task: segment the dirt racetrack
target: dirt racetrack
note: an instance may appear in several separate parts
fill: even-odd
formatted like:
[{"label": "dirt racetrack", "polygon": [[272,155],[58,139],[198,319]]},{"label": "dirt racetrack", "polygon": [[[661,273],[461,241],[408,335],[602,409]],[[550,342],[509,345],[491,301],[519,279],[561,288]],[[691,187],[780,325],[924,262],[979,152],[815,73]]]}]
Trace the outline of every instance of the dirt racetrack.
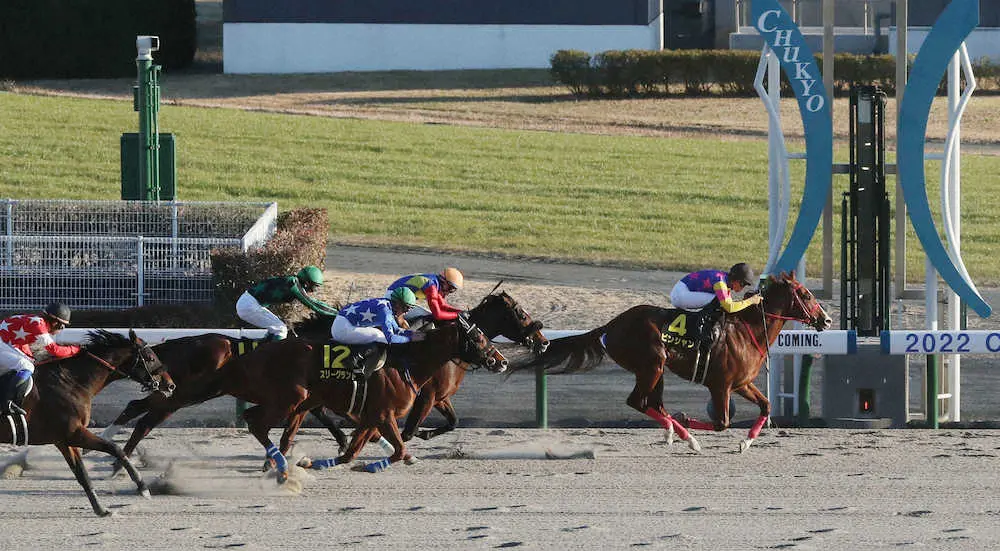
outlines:
[{"label": "dirt racetrack", "polygon": [[[735,453],[743,431],[698,435],[705,450],[697,455],[678,442],[668,448],[659,429],[464,429],[411,447],[419,460],[413,465],[395,465],[376,475],[343,468],[292,474],[302,487],[298,494],[276,488],[273,478],[259,472],[263,452],[249,436],[237,429],[163,429],[145,443],[146,480],[169,473],[153,487],[171,493],[143,500],[128,480],[96,481],[100,499],[117,514],[104,520],[93,516],[81,491],[54,447],[34,448],[30,469],[19,479],[1,481],[0,549],[39,549],[92,546],[111,549],[280,548],[478,549],[499,548],[552,549],[618,549],[641,547],[660,549],[864,549],[881,548],[992,549],[1000,545],[998,482],[999,431],[856,431],[829,429],[768,430],[746,454]],[[305,430],[294,455],[330,452],[332,443],[317,430]],[[86,456],[93,476],[104,479],[110,470],[107,460]],[[379,447],[370,444],[362,454],[367,461],[379,456]],[[590,456],[594,458],[543,459],[547,449],[549,457]]]}]

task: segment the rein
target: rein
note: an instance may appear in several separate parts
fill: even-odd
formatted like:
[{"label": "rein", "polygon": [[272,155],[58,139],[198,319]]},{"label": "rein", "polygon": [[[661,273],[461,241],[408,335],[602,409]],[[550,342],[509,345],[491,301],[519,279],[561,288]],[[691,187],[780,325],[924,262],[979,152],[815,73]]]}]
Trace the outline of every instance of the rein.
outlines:
[{"label": "rein", "polygon": [[[147,386],[156,390],[157,384],[155,380],[152,380],[152,375],[147,367],[143,366],[145,370],[150,376],[151,383],[146,383],[136,378],[129,372],[124,371],[98,356],[89,351],[84,351],[88,356],[98,362],[98,364],[112,372],[134,381],[145,387]],[[135,351],[135,360],[132,367],[132,371],[139,365],[140,361],[145,364],[140,351]]]}]

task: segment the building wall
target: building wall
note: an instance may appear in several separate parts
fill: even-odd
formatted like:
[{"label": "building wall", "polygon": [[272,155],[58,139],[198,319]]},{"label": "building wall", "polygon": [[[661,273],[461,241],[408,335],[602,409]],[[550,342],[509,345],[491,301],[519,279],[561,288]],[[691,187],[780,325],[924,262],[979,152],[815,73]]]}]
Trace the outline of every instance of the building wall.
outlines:
[{"label": "building wall", "polygon": [[224,67],[225,73],[298,73],[347,71],[548,68],[550,56],[559,49],[577,49],[593,53],[613,49],[662,49],[662,0],[509,0],[493,3],[476,0],[388,0],[347,3],[321,0],[225,0],[223,36]]}]

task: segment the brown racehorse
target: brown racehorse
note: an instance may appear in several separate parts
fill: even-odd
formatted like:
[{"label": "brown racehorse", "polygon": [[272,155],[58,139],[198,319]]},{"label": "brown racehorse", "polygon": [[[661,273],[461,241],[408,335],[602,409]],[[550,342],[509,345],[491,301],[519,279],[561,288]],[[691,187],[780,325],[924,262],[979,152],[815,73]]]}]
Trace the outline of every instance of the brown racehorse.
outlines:
[{"label": "brown racehorse", "polygon": [[[422,387],[408,415],[401,435],[404,442],[411,440],[415,436],[425,440],[456,429],[458,418],[450,399],[457,391],[470,367],[469,363],[457,361],[448,363],[426,384]],[[477,305],[468,311],[470,321],[481,329],[488,339],[492,339],[499,335],[528,348],[537,355],[545,352],[549,341],[541,332],[542,324],[533,320],[515,300],[504,291],[496,293],[502,281]],[[315,319],[297,328],[297,334],[304,338],[318,340],[329,340],[332,319]],[[438,411],[445,417],[446,425],[432,429],[417,429],[433,409]]]},{"label": "brown racehorse", "polygon": [[[304,413],[317,405],[323,405],[340,415],[352,417],[357,426],[346,451],[336,458],[314,461],[304,459],[300,466],[323,468],[350,462],[355,458],[365,444],[378,434],[386,438],[395,450],[391,456],[364,466],[368,472],[377,472],[400,460],[410,461],[412,457],[407,453],[396,421],[397,417],[409,410],[421,389],[449,363],[460,361],[485,366],[493,372],[503,372],[507,367],[507,361],[479,328],[460,317],[457,321],[427,332],[425,340],[400,346],[390,347],[387,365],[396,369],[388,368],[377,372],[369,378],[368,398],[359,414],[352,414],[353,390],[349,381],[324,380],[315,366],[318,358],[305,356],[301,370],[306,377],[302,390],[304,399],[294,407],[293,416],[282,436],[282,448],[286,449],[294,437]],[[258,424],[262,431],[252,431],[264,445],[268,446],[266,422]],[[269,456],[273,458],[283,455],[271,445]]]},{"label": "brown racehorse", "polygon": [[[78,356],[39,364],[34,373],[34,386],[23,403],[27,414],[28,445],[53,444],[59,449],[86,493],[94,511],[99,517],[111,514],[99,504],[81,456],[80,448],[101,451],[113,456],[123,463],[142,496],[149,498],[149,491],[141,476],[118,446],[91,433],[87,428],[89,422],[93,397],[110,382],[127,377],[154,391],[161,377],[156,372],[161,366],[159,359],[149,346],[130,331],[128,338],[110,332],[98,330],[89,333],[89,341]],[[12,425],[0,422],[0,442],[13,442]]]},{"label": "brown racehorse", "polygon": [[[174,383],[181,385],[198,384],[198,380],[216,371],[238,353],[240,341],[220,334],[208,333],[201,335],[172,339],[152,347],[164,366],[162,373],[172,378],[168,394],[173,391]],[[156,393],[130,402],[122,412],[100,436],[109,440],[130,420],[145,414],[143,422],[138,424],[124,447],[125,454],[130,456],[140,441],[177,410],[166,407],[167,395]],[[331,433],[342,447],[346,445],[347,439],[334,420],[321,408],[317,408],[313,414]],[[252,341],[244,341],[247,350],[252,350]],[[116,465],[116,474],[121,465]]]},{"label": "brown racehorse", "polygon": [[[663,375],[665,367],[684,379],[695,381],[695,354],[677,354],[665,345],[662,336],[667,322],[677,311],[644,304],[627,310],[605,325],[584,334],[552,340],[547,352],[536,360],[516,367],[520,369],[539,367],[547,369],[564,366],[560,373],[587,370],[597,366],[606,355],[626,370],[635,374],[636,384],[627,401],[628,405],[655,420],[667,430],[669,440],[675,431],[692,449],[700,450],[700,446],[682,424],[668,414],[663,405]],[[713,343],[707,372],[700,377],[710,392],[716,419],[713,424],[690,420],[691,428],[723,430],[729,427],[729,394],[733,391],[759,406],[760,415],[740,447],[743,452],[759,434],[770,413],[770,403],[753,383],[767,355],[768,346],[776,339],[785,321],[801,321],[821,331],[830,327],[832,321],[810,291],[794,278],[794,274],[782,274],[779,278],[769,277],[762,291],[763,303],[726,316],[720,337]]]}]

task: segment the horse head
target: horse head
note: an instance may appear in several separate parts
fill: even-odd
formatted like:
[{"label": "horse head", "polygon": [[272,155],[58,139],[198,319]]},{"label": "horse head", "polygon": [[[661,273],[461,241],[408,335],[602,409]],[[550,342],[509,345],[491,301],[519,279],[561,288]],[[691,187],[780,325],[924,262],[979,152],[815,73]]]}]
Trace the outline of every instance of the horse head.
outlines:
[{"label": "horse head", "polygon": [[549,345],[549,340],[541,333],[542,323],[532,319],[517,302],[504,291],[497,294],[491,292],[474,308],[469,311],[470,319],[490,338],[501,335],[530,349],[534,354],[539,355],[545,352]]},{"label": "horse head", "polygon": [[471,364],[482,365],[492,372],[499,373],[506,371],[509,361],[500,353],[481,329],[475,324],[468,320],[463,315],[457,319],[456,327],[459,333],[460,351],[459,358]]},{"label": "horse head", "polygon": [[762,292],[764,312],[768,317],[805,323],[820,331],[831,328],[832,320],[813,294],[800,282],[795,279],[794,273],[782,273],[777,277],[769,276]]},{"label": "horse head", "polygon": [[150,346],[130,329],[128,337],[103,330],[91,331],[88,335],[88,343],[83,350],[119,378],[128,378],[138,383],[147,391],[156,391],[164,378],[161,372],[164,366]]}]

